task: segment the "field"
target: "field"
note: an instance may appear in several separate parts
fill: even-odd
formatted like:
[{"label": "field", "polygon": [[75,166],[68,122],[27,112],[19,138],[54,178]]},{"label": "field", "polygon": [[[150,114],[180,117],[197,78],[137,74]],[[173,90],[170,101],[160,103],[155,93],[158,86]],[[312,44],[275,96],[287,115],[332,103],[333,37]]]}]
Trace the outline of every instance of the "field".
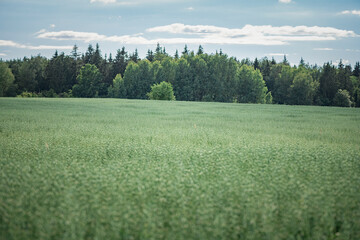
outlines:
[{"label": "field", "polygon": [[0,239],[224,239],[360,239],[360,109],[300,106],[231,104],[217,103],[173,102],[103,99],[12,99],[0,98]]}]

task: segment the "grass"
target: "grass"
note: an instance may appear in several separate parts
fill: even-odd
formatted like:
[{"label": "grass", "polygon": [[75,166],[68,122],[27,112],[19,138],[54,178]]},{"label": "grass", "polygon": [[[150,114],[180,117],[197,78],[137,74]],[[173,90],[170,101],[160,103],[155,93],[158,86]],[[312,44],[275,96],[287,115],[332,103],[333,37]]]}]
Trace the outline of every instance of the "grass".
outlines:
[{"label": "grass", "polygon": [[260,105],[210,103],[146,101],[102,99],[15,99],[0,98],[0,239],[194,239],[360,239],[360,109],[301,106]]}]

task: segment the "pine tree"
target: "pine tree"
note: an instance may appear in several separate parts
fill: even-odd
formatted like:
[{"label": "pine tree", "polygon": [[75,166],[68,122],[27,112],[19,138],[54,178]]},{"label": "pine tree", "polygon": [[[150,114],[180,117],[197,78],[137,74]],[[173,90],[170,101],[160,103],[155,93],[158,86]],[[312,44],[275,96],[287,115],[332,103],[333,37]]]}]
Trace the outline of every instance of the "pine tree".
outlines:
[{"label": "pine tree", "polygon": [[84,57],[84,64],[92,64],[93,57],[94,55],[94,49],[92,45],[90,43]]},{"label": "pine tree", "polygon": [[175,60],[178,60],[179,58],[178,50],[177,49],[174,56]]},{"label": "pine tree", "polygon": [[189,51],[187,46],[186,44],[182,53],[182,56],[188,55],[189,53]]},{"label": "pine tree", "polygon": [[101,52],[99,46],[99,45],[97,42],[95,51],[91,59],[91,64],[94,64],[99,70],[101,67],[102,59]]},{"label": "pine tree", "polygon": [[200,55],[204,53],[203,48],[200,44],[197,52],[197,55]]},{"label": "pine tree", "polygon": [[255,58],[254,63],[253,65],[255,70],[259,69],[260,67],[259,62],[257,58]]},{"label": "pine tree", "polygon": [[353,72],[353,76],[358,77],[360,76],[360,63],[358,62],[356,62]]},{"label": "pine tree", "polygon": [[113,61],[112,78],[113,79],[114,79],[116,75],[120,73],[123,77],[128,61],[128,56],[126,50],[125,52],[125,47],[122,47],[122,50],[118,49],[114,60]]},{"label": "pine tree", "polygon": [[290,65],[287,59],[286,55],[285,54],[283,59],[282,64],[286,65]]},{"label": "pine tree", "polygon": [[134,53],[130,55],[130,61],[132,61],[136,63],[140,60],[138,53],[138,51],[139,50],[135,49]]},{"label": "pine tree", "polygon": [[147,59],[151,62],[153,62],[155,57],[154,56],[153,51],[149,49],[147,53],[146,58]]}]

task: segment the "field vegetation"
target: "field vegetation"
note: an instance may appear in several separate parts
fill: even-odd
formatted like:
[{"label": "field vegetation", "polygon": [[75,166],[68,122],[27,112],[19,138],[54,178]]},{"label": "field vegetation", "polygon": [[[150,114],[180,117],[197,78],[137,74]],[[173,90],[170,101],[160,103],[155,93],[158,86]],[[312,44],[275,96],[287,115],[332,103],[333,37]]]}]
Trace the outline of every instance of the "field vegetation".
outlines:
[{"label": "field vegetation", "polygon": [[107,99],[84,99],[0,98],[0,239],[243,239],[360,239],[360,109],[350,108],[222,103],[212,103]]}]

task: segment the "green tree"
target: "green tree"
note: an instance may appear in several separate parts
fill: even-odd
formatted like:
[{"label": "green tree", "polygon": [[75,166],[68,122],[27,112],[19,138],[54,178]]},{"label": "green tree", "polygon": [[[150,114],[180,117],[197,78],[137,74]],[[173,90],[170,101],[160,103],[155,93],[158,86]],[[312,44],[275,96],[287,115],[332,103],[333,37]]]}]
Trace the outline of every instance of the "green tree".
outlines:
[{"label": "green tree", "polygon": [[314,96],[317,89],[317,85],[313,80],[311,75],[308,71],[304,70],[297,73],[294,78],[293,83],[290,88],[290,93],[289,102],[290,104],[299,105],[311,105],[313,102]]},{"label": "green tree", "polygon": [[286,64],[280,64],[276,65],[272,65],[270,73],[270,78],[272,89],[268,90],[271,91],[273,95],[273,99],[275,103],[284,104],[288,103],[289,101],[290,88],[293,82],[294,76],[294,72],[292,68],[288,65]]},{"label": "green tree", "polygon": [[126,98],[126,91],[123,78],[122,79],[121,74],[117,74],[115,78],[113,79],[113,83],[108,89],[108,97],[113,98]]},{"label": "green tree", "polygon": [[140,62],[139,54],[138,56],[138,51],[136,48],[133,54],[130,54],[129,59],[129,60],[135,62],[136,64],[139,60]]},{"label": "green tree", "polygon": [[192,95],[191,78],[192,78],[190,69],[190,65],[187,60],[183,57],[182,57],[177,61],[175,75],[175,80],[173,84],[174,88],[174,92],[178,100],[184,101],[186,100],[190,100]]},{"label": "green tree", "polygon": [[150,100],[167,100],[171,101],[176,99],[175,98],[173,90],[171,83],[163,81],[164,82],[162,82],[158,84],[153,84],[155,85],[151,86],[151,91],[146,95],[148,96]]},{"label": "green tree", "polygon": [[93,64],[93,62],[92,62],[94,58],[94,49],[92,45],[90,44],[89,43],[88,48],[86,52],[84,57],[83,55],[83,60],[84,64]]},{"label": "green tree", "polygon": [[131,61],[128,65],[125,71],[124,76],[124,82],[127,93],[127,97],[131,99],[146,99],[146,94],[150,91],[150,87],[154,82],[154,74],[151,68],[151,63],[147,60],[142,60],[137,63]]},{"label": "green tree", "polygon": [[74,97],[84,97],[89,98],[98,96],[101,91],[103,87],[102,80],[102,75],[96,66],[92,64],[86,64],[86,65],[82,67],[78,76],[77,79],[78,84],[74,84],[72,91]]},{"label": "green tree", "polygon": [[42,90],[48,90],[53,89],[56,93],[60,93],[67,92],[76,82],[76,74],[77,68],[76,62],[74,58],[70,56],[65,56],[64,52],[59,55],[57,51],[49,62],[45,69],[45,74],[46,80],[43,85]]},{"label": "green tree", "polygon": [[208,67],[206,62],[200,55],[196,56],[195,57],[193,52],[191,52],[188,57],[188,59],[192,59],[191,60],[190,64],[193,77],[192,82],[193,95],[191,100],[198,101],[203,101],[206,100],[202,98],[207,95],[207,90],[208,84],[207,86],[208,74]]},{"label": "green tree", "polygon": [[334,98],[339,88],[339,84],[338,79],[336,76],[336,70],[334,66],[328,62],[329,63],[324,64],[323,69],[322,69],[319,81],[320,83],[319,90],[320,100],[323,106],[324,105],[331,105]]},{"label": "green tree", "polygon": [[205,54],[204,53],[204,51],[202,46],[200,44],[198,48],[197,55]]},{"label": "green tree", "polygon": [[33,92],[37,89],[38,81],[37,83],[35,76],[36,78],[35,70],[32,66],[30,59],[24,58],[24,60],[21,65],[19,69],[19,75],[17,81],[18,79],[17,85],[18,83],[19,88],[22,92],[24,91]]},{"label": "green tree", "polygon": [[206,94],[203,100],[212,101],[229,102],[233,101],[235,80],[238,66],[237,62],[232,58],[228,58],[227,54],[219,55],[221,54],[210,55],[204,54],[203,56],[208,66],[208,78],[206,82]]},{"label": "green tree", "polygon": [[176,70],[176,64],[174,60],[170,57],[164,57],[160,64],[162,64],[161,65],[156,74],[156,79],[154,80],[158,83],[165,81],[172,83],[174,82]]},{"label": "green tree", "polygon": [[358,62],[356,62],[353,72],[353,76],[358,77],[360,76],[360,63]]},{"label": "green tree", "polygon": [[259,70],[254,70],[253,66],[243,65],[238,69],[237,78],[237,84],[236,91],[237,89],[236,97],[237,101],[241,103],[265,103],[266,101],[265,96],[266,98],[267,88],[264,81],[262,76]]},{"label": "green tree", "polygon": [[256,70],[260,68],[260,64],[257,58],[255,58],[253,65],[254,69]]},{"label": "green tree", "polygon": [[128,63],[128,55],[126,51],[125,52],[125,47],[122,47],[122,50],[118,49],[114,61],[113,59],[112,77],[113,78],[115,78],[116,75],[120,73],[123,77]]},{"label": "green tree", "polygon": [[15,78],[14,77],[11,70],[5,62],[0,61],[0,97],[4,97],[9,88],[12,86]]},{"label": "green tree", "polygon": [[339,89],[335,95],[333,102],[335,106],[344,107],[351,107],[351,103],[350,96],[347,90],[345,90]]},{"label": "green tree", "polygon": [[153,51],[149,49],[146,56],[146,59],[150,61],[151,62],[152,62],[156,59],[155,58]]}]

